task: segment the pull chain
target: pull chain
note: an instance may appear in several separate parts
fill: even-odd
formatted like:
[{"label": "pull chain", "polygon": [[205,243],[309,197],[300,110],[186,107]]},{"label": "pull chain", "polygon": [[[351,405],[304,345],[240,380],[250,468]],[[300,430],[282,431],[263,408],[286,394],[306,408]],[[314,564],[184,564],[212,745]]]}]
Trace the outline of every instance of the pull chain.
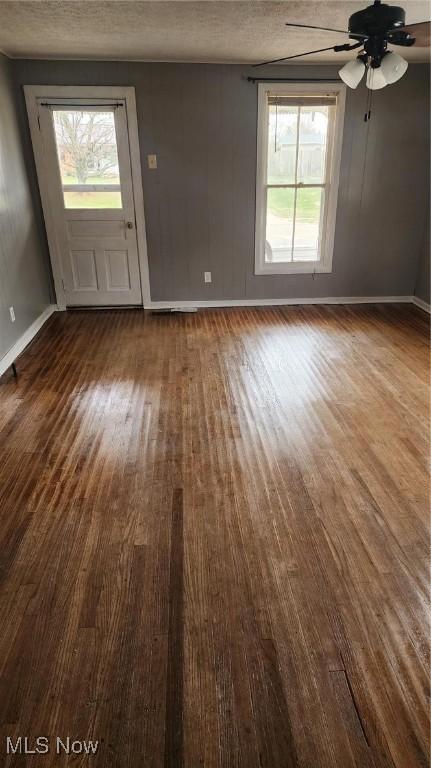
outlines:
[{"label": "pull chain", "polygon": [[[364,120],[365,122],[369,122],[371,118],[372,105],[373,91],[372,89],[368,89],[367,100],[366,113],[365,111]],[[374,71],[373,69],[371,77],[373,78]]]}]

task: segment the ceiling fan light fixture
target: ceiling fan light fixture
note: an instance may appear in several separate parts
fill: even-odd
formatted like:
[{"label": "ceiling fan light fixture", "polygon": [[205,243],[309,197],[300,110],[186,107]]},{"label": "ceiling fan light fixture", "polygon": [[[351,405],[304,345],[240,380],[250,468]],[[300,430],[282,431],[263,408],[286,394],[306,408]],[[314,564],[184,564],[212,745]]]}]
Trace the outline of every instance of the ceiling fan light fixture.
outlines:
[{"label": "ceiling fan light fixture", "polygon": [[378,90],[383,88],[387,85],[387,81],[382,71],[381,66],[376,67],[368,66],[366,85],[371,90]]},{"label": "ceiling fan light fixture", "polygon": [[408,62],[400,55],[391,51],[386,53],[381,62],[381,69],[387,84],[391,84],[397,82],[405,73],[408,67]]},{"label": "ceiling fan light fixture", "polygon": [[346,63],[339,71],[339,76],[347,86],[353,89],[357,88],[365,72],[365,64],[361,59],[357,58]]}]

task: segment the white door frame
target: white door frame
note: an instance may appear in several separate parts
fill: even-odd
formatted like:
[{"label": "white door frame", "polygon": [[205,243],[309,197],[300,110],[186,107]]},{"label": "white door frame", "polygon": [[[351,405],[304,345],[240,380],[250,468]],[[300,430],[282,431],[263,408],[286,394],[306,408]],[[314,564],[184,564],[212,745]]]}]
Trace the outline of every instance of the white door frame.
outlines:
[{"label": "white door frame", "polygon": [[113,86],[67,86],[25,85],[24,90],[36,167],[46,228],[57,302],[59,310],[65,310],[66,308],[62,269],[55,224],[49,200],[48,181],[45,165],[43,141],[39,125],[38,99],[73,99],[75,103],[84,103],[90,99],[125,100],[130,150],[132,182],[135,208],[138,254],[142,295],[142,306],[148,306],[151,302],[148,261],[143,191],[135,94],[135,87]]}]

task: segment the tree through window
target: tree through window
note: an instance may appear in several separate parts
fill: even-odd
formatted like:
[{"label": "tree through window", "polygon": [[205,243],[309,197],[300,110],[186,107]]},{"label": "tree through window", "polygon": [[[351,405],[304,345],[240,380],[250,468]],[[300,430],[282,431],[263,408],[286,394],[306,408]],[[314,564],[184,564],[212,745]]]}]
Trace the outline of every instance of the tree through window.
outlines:
[{"label": "tree through window", "polygon": [[64,199],[65,208],[122,208],[122,202],[114,115],[113,111],[65,108],[53,110],[54,126]]}]

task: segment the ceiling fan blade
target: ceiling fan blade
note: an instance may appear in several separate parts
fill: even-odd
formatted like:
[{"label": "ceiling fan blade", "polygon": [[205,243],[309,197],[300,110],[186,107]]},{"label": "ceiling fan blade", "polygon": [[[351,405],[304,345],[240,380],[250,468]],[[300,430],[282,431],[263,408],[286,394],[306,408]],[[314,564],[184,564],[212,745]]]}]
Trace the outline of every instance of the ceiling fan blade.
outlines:
[{"label": "ceiling fan blade", "polygon": [[329,47],[315,50],[299,54],[297,54],[277,59],[263,62],[257,64],[251,65],[254,67],[258,67],[270,64],[278,63],[287,60],[310,55],[322,52],[331,50],[335,50],[338,46],[331,46]]},{"label": "ceiling fan blade", "polygon": [[[349,36],[349,31],[323,27],[313,25],[309,25],[297,23],[285,23],[286,26],[302,28],[307,29],[313,29],[323,31],[328,31],[335,32]],[[355,33],[355,36],[365,38],[368,36]]]},{"label": "ceiling fan blade", "polygon": [[336,45],[321,49],[314,50],[299,54],[296,54],[278,59],[267,61],[252,65],[254,67],[258,67],[270,64],[278,63],[287,60],[331,50],[335,52],[346,51],[354,50],[363,45],[362,41],[355,43],[351,45],[349,43],[341,44]]},{"label": "ceiling fan blade", "polygon": [[327,28],[318,26],[302,24],[298,23],[285,23],[286,26],[297,27],[308,29],[314,29],[324,31],[328,31],[337,32],[348,35],[348,32],[344,30],[340,30],[331,28]]},{"label": "ceiling fan blade", "polygon": [[426,21],[404,26],[402,29],[402,31],[409,33],[416,38],[415,46],[420,47],[429,47],[431,43],[431,22]]},{"label": "ceiling fan blade", "polygon": [[431,23],[431,21],[424,21],[420,22],[417,22],[412,24],[406,25],[400,29],[409,29],[413,27],[416,27],[424,25],[430,25]]}]

